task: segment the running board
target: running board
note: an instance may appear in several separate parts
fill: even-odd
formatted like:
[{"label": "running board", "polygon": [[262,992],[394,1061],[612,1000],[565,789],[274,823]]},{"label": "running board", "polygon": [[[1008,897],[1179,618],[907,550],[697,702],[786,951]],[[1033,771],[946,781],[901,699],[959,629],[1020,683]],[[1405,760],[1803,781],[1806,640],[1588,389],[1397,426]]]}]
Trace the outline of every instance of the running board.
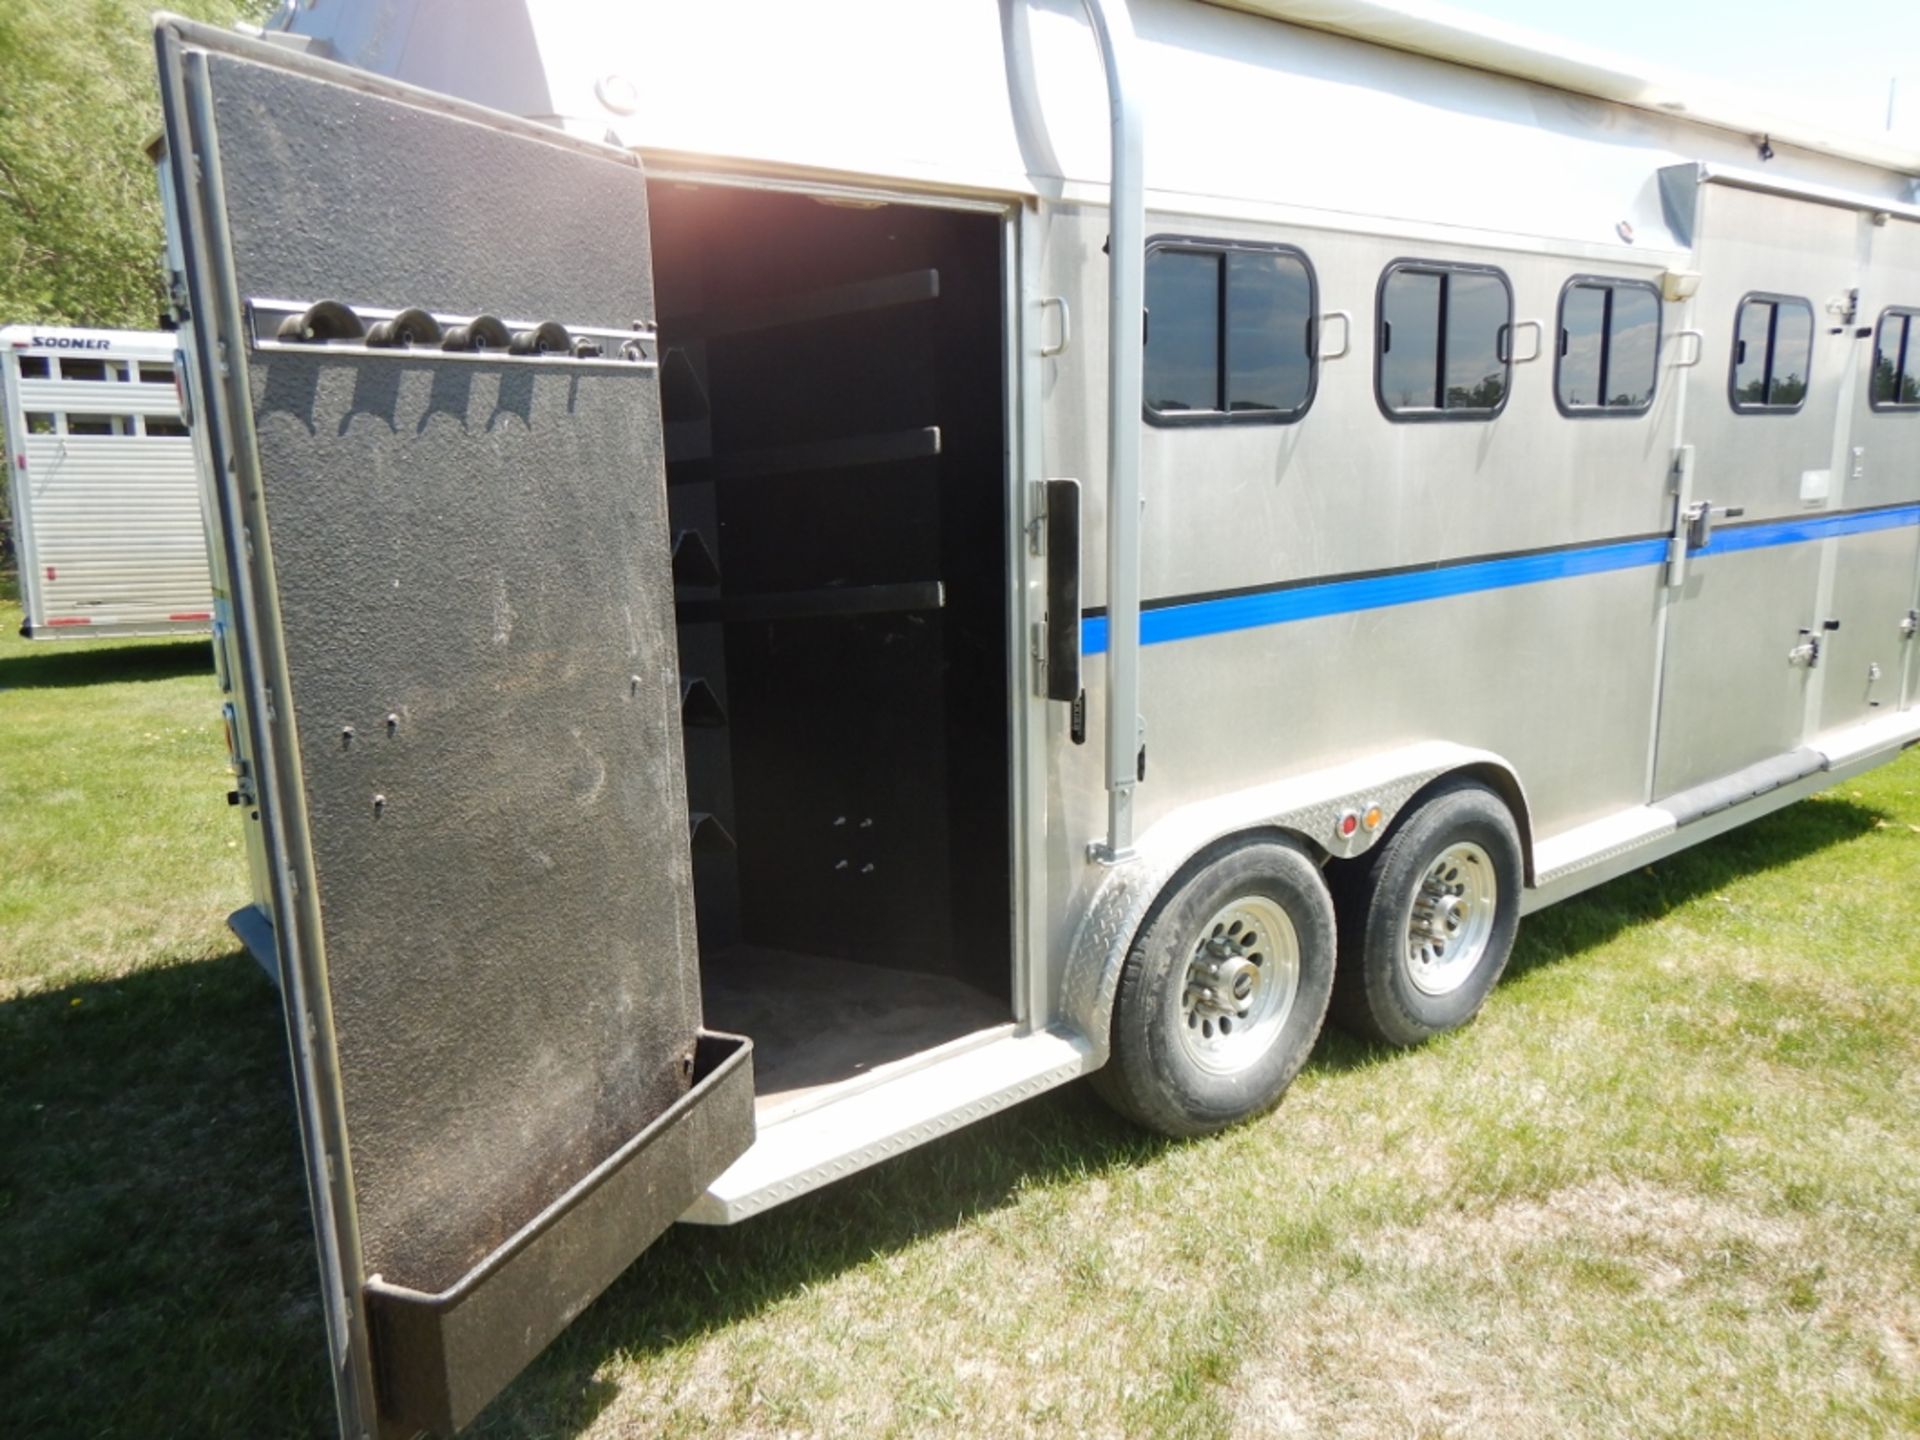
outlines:
[{"label": "running board", "polygon": [[1920,709],[1912,709],[1822,734],[1802,748],[1644,806],[1636,807],[1540,842],[1535,849],[1536,884],[1527,891],[1521,911],[1527,914],[1757,818],[1894,758],[1902,750],[1920,742]]},{"label": "running board", "polygon": [[1752,765],[1734,773],[1676,793],[1657,802],[1655,809],[1668,812],[1677,827],[1686,827],[1708,817],[1766,795],[1829,768],[1827,757],[1813,748],[1803,747]]},{"label": "running board", "polygon": [[807,1109],[787,1119],[761,1125],[754,1143],[681,1218],[686,1223],[721,1225],[735,1223],[1072,1080],[1091,1066],[1091,1046],[1063,1028],[1006,1037],[912,1069],[892,1080]]}]

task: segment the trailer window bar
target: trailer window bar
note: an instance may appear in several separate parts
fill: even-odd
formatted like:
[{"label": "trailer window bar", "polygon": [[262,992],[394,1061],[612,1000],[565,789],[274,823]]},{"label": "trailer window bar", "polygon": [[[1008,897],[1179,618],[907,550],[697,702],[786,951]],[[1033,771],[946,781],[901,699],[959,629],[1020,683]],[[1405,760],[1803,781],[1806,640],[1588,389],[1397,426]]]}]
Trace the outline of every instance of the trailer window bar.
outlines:
[{"label": "trailer window bar", "polygon": [[[1660,292],[1654,284],[1642,280],[1594,275],[1574,275],[1563,286],[1559,304],[1555,369],[1555,403],[1567,418],[1630,417],[1648,414],[1655,398],[1663,316]],[[1596,297],[1600,307],[1599,323],[1592,336],[1598,347],[1592,365],[1582,364],[1576,349],[1581,338],[1573,333],[1579,321],[1572,308],[1580,303],[1591,305]],[[1651,344],[1643,347],[1635,334],[1651,316]]]},{"label": "trailer window bar", "polygon": [[[1385,417],[1396,422],[1492,420],[1503,411],[1511,392],[1512,358],[1506,341],[1515,326],[1512,285],[1504,272],[1495,266],[1401,258],[1383,270],[1376,293],[1376,358],[1374,372],[1376,401]],[[1414,303],[1425,312],[1427,303],[1416,292],[1430,282],[1434,291],[1429,313],[1433,316],[1431,390],[1417,386],[1389,394],[1388,373],[1394,342],[1394,324],[1388,308],[1396,299],[1404,302],[1410,289]],[[1477,289],[1488,279],[1499,286],[1503,303],[1502,318],[1492,334],[1488,355],[1494,366],[1471,385],[1450,383],[1450,370],[1475,345],[1465,333],[1467,309],[1456,287]],[[1418,377],[1425,350],[1412,357],[1412,375]],[[1403,323],[1402,350],[1419,340],[1406,334]]]},{"label": "trailer window bar", "polygon": [[1803,408],[1810,387],[1814,325],[1811,303],[1803,297],[1753,291],[1742,299],[1737,309],[1729,369],[1729,401],[1736,413],[1795,413]]},{"label": "trailer window bar", "polygon": [[[1143,414],[1149,424],[1166,427],[1231,424],[1291,424],[1309,411],[1317,388],[1317,276],[1305,252],[1294,246],[1183,236],[1155,236],[1148,243],[1145,260],[1147,313],[1145,325]],[[1210,358],[1201,367],[1210,373],[1191,395],[1169,394],[1176,369],[1183,367],[1168,343],[1174,324],[1199,312],[1181,303],[1179,269],[1198,268],[1194,261],[1211,262]],[[1261,286],[1256,267],[1264,263],[1279,280],[1270,322],[1260,326],[1259,339],[1249,344],[1249,323],[1263,320],[1257,303],[1242,303]],[[1245,351],[1272,344],[1268,366],[1245,359]],[[1254,396],[1256,367],[1276,371]]]},{"label": "trailer window bar", "polygon": [[1920,308],[1890,307],[1883,310],[1877,325],[1869,399],[1870,407],[1877,411],[1920,411]]}]

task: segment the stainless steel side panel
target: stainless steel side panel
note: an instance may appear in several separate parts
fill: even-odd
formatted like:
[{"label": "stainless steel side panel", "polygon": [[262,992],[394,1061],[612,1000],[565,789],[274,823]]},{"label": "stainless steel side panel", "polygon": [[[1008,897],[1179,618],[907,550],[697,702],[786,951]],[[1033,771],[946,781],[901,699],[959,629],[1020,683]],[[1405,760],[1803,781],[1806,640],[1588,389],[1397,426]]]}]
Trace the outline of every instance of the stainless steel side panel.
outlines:
[{"label": "stainless steel side panel", "polygon": [[1867,534],[1848,536],[1829,542],[1835,551],[1833,589],[1824,617],[1839,620],[1840,629],[1823,633],[1821,659],[1822,683],[1816,733],[1880,717],[1900,709],[1905,666],[1915,643],[1901,628],[1911,606],[1913,574],[1920,557],[1920,526],[1905,525]]},{"label": "stainless steel side panel", "polygon": [[1820,560],[1818,544],[1800,544],[1696,559],[1672,606],[1661,701],[1655,798],[1672,794],[1796,747],[1801,742],[1810,669],[1788,663],[1800,627],[1811,626]]}]

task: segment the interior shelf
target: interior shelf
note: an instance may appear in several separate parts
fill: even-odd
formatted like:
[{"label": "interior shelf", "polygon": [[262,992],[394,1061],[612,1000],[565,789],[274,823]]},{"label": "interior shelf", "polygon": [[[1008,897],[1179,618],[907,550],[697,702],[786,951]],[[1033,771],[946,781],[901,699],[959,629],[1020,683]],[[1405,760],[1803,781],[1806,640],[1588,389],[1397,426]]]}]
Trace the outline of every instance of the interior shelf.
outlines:
[{"label": "interior shelf", "polygon": [[682,623],[722,622],[726,623],[821,618],[937,610],[945,607],[945,587],[939,580],[876,585],[833,587],[684,602],[677,609]]},{"label": "interior shelf", "polygon": [[942,451],[941,429],[935,426],[850,436],[715,456],[708,461],[692,457],[673,466],[669,483],[681,484],[702,480],[734,480],[816,472],[938,457]]},{"label": "interior shelf", "polygon": [[939,270],[926,268],[713,310],[704,315],[662,322],[661,331],[679,340],[708,339],[759,332],[790,325],[803,324],[937,299],[941,291]]}]

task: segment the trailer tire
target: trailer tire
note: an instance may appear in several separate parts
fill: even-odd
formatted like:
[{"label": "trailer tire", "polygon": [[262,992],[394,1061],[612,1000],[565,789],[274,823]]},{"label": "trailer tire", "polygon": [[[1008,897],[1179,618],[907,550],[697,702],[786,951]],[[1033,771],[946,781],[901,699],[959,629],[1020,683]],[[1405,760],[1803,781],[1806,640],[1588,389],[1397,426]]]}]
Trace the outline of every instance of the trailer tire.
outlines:
[{"label": "trailer tire", "polygon": [[1124,964],[1114,1004],[1109,1061],[1092,1077],[1098,1093],[1121,1114],[1163,1135],[1186,1137],[1209,1134],[1274,1108],[1309,1056],[1325,1019],[1333,982],[1336,914],[1318,865],[1292,843],[1264,837],[1233,842],[1177,877],[1155,903]]},{"label": "trailer tire", "polygon": [[1508,807],[1493,791],[1474,781],[1459,781],[1433,793],[1364,858],[1342,868],[1334,883],[1339,917],[1339,960],[1332,1011],[1335,1022],[1354,1034],[1407,1048],[1468,1023],[1478,1012],[1507,965],[1517,929],[1524,877],[1519,833]]}]

